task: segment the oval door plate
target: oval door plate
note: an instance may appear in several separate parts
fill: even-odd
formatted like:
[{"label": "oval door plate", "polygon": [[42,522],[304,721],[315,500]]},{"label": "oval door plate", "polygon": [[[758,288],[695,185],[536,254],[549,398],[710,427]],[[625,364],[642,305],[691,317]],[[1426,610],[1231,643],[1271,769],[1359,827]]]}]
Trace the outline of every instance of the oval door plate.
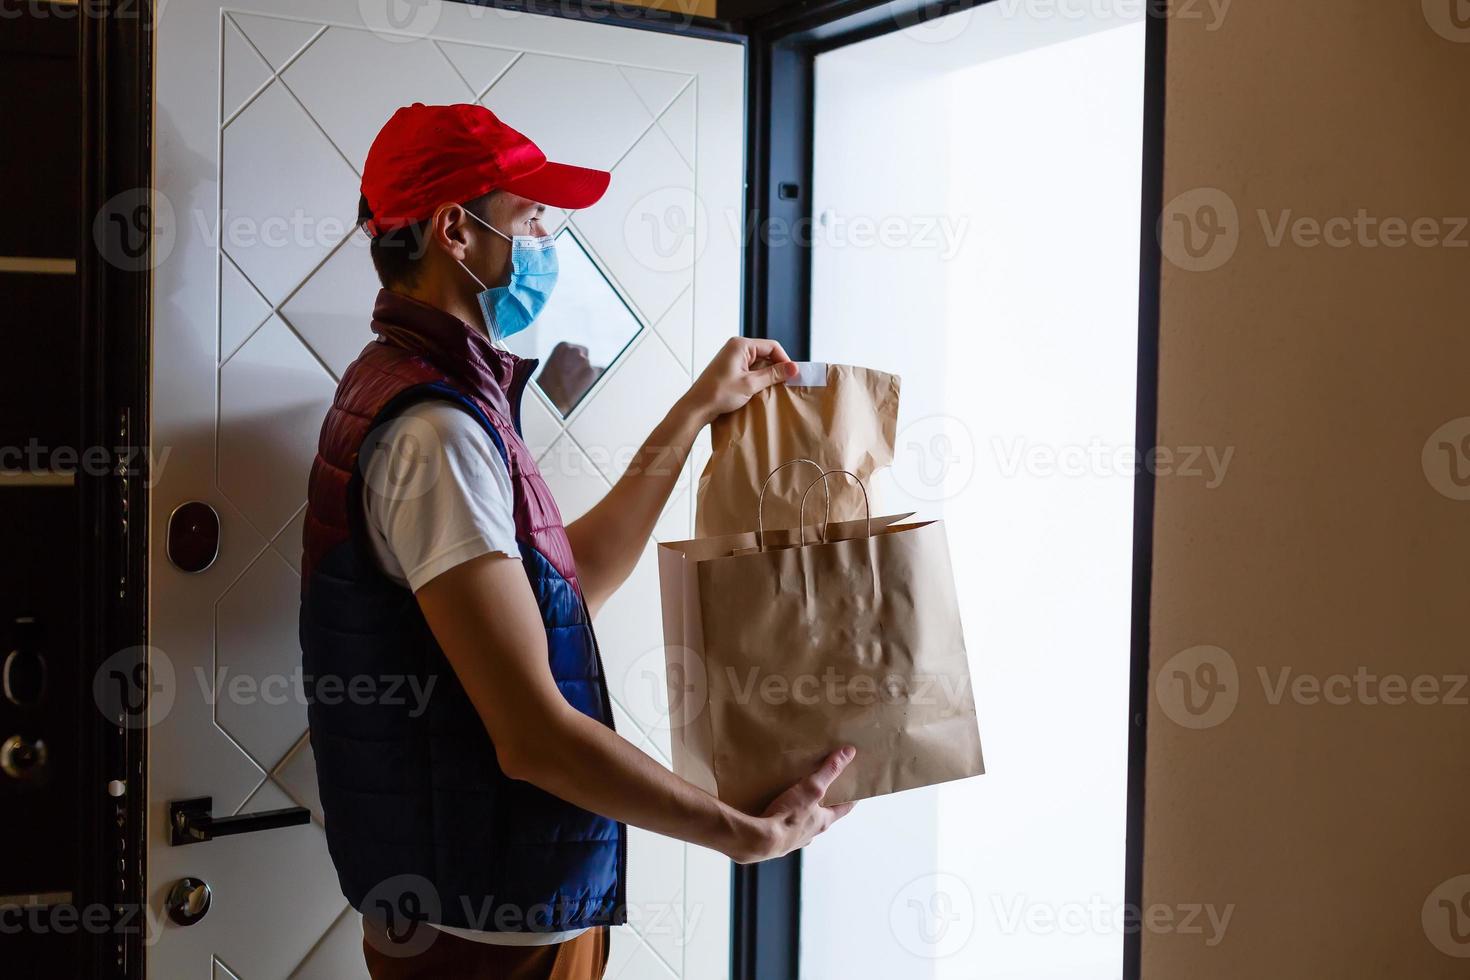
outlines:
[{"label": "oval door plate", "polygon": [[218,555],[220,528],[219,516],[211,506],[201,501],[190,501],[175,508],[168,522],[166,549],[170,561],[181,570],[190,573],[202,572],[212,565]]}]

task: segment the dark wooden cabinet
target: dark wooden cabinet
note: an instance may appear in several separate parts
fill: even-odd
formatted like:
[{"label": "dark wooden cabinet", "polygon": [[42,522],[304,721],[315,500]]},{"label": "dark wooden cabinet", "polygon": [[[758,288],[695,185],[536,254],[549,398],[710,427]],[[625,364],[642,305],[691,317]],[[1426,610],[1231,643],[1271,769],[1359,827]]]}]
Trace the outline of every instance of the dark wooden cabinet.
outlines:
[{"label": "dark wooden cabinet", "polygon": [[80,224],[81,124],[78,6],[4,2],[0,4],[0,122],[0,190],[4,203],[0,226],[0,484],[0,827],[4,828],[0,869],[0,972],[14,978],[83,976],[82,944],[65,917],[81,892],[81,716],[91,708],[90,680],[79,675],[79,498],[71,471],[81,451],[82,381],[79,279],[75,272]]}]

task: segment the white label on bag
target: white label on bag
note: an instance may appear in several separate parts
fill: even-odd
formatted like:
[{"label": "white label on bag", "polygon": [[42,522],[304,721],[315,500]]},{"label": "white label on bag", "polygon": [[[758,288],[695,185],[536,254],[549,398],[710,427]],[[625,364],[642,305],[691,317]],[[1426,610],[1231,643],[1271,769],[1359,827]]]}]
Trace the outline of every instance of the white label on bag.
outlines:
[{"label": "white label on bag", "polygon": [[812,387],[826,386],[827,382],[827,362],[794,362],[798,369],[798,373],[784,383],[789,386]]}]

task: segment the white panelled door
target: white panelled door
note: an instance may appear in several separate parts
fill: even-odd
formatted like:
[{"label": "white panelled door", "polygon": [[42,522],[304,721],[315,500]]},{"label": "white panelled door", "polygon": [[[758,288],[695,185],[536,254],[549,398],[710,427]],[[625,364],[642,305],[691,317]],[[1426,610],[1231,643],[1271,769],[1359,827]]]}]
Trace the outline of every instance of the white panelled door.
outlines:
[{"label": "white panelled door", "polygon": [[[541,331],[584,329],[608,350],[592,385],[573,402],[533,388],[524,401],[524,429],[569,521],[606,492],[654,423],[726,337],[739,332],[739,226],[743,173],[744,53],[740,45],[451,3],[368,0],[191,0],[165,5],[156,36],[155,207],[172,210],[155,235],[152,425],[155,474],[151,515],[151,637],[155,684],[171,681],[171,697],[155,697],[150,726],[148,889],[152,915],[162,926],[148,953],[149,977],[173,980],[363,977],[360,920],[340,895],[323,836],[299,677],[297,626],[301,525],[308,469],[322,417],[340,373],[365,342],[376,285],[364,238],[353,230],[362,160],[379,126],[402,104],[481,101],[559,160],[612,169],[612,189],[594,209],[554,216],[564,261],[564,305]],[[727,976],[729,864],[720,855],[634,830],[630,838],[630,926],[615,931],[609,976],[649,980]],[[597,621],[621,732],[665,764],[661,630],[652,549]],[[300,805],[313,810],[311,824],[170,847],[165,823],[168,801],[210,795],[216,816]],[[166,520],[178,505],[198,499],[219,512],[222,530],[218,560],[201,574],[182,573],[165,557]],[[185,876],[203,879],[213,892],[209,913],[187,928],[170,923],[162,910],[169,887]],[[665,539],[689,536],[693,510],[687,470],[656,533]]]}]

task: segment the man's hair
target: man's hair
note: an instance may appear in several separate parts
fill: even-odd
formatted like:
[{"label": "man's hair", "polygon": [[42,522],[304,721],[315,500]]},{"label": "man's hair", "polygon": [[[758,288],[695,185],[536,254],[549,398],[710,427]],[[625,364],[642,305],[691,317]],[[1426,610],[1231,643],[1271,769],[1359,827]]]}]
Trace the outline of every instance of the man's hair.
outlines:
[{"label": "man's hair", "polygon": [[[381,234],[370,240],[370,255],[381,284],[386,288],[417,286],[421,262],[427,250],[429,223],[421,220]],[[497,191],[492,191],[460,205],[482,219],[489,221],[489,205]],[[359,226],[374,216],[364,195],[360,196],[358,215]]]}]

